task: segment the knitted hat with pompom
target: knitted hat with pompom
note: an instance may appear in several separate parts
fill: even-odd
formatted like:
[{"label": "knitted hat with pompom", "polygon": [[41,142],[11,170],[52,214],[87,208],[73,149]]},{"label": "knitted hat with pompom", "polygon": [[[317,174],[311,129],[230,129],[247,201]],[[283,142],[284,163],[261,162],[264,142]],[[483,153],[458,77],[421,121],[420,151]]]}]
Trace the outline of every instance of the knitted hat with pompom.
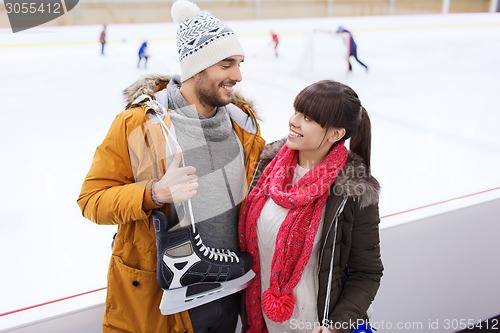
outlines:
[{"label": "knitted hat with pompom", "polygon": [[181,69],[181,83],[198,73],[222,60],[232,56],[244,56],[243,48],[233,30],[218,19],[206,12],[202,12],[196,4],[187,0],[177,0],[172,6],[171,13],[174,23],[179,24],[177,32],[177,45]]}]

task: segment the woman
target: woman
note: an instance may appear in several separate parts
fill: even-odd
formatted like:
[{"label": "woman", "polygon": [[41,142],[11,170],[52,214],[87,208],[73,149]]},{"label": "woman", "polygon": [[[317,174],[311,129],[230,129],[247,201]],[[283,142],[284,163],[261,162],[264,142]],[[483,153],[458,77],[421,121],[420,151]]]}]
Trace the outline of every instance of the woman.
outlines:
[{"label": "woman", "polygon": [[[246,200],[240,219],[240,247],[251,254],[256,277],[246,291],[247,331],[252,333],[271,332],[350,332],[366,319],[366,311],[373,300],[379,287],[383,269],[380,257],[378,200],[379,184],[370,174],[370,155],[371,135],[370,120],[357,95],[351,88],[338,82],[325,80],[317,82],[303,89],[297,96],[294,103],[295,112],[289,120],[289,134],[286,139],[267,145],[261,155],[258,180]],[[350,137],[350,151],[343,145]]]}]

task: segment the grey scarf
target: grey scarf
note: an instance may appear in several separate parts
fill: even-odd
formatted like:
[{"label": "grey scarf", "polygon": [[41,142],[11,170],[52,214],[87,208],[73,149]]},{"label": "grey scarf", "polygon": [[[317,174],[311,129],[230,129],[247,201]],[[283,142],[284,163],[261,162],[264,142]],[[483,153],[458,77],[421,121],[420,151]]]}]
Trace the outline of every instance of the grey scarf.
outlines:
[{"label": "grey scarf", "polygon": [[177,129],[192,137],[198,138],[201,133],[209,141],[222,141],[227,139],[232,132],[232,127],[226,107],[219,107],[214,117],[210,118],[206,118],[196,112],[193,107],[186,102],[180,92],[180,84],[178,76],[174,76],[167,86],[168,96],[168,105],[171,110],[171,117]]},{"label": "grey scarf", "polygon": [[[193,213],[197,229],[206,245],[215,248],[238,250],[237,233],[237,206],[243,198],[245,178],[242,146],[235,134],[226,107],[219,107],[213,118],[206,118],[198,114],[185,100],[181,95],[179,77],[173,77],[167,87],[168,105],[177,140],[183,151],[185,165],[195,166],[199,185],[196,196],[192,198]],[[183,211],[177,207],[178,214],[182,217]]]}]

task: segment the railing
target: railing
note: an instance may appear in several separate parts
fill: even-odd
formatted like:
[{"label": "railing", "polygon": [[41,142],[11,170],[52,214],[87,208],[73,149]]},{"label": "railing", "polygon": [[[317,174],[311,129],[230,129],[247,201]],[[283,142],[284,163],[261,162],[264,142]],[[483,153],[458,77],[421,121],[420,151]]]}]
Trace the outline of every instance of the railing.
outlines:
[{"label": "railing", "polygon": [[500,187],[489,190],[402,213],[389,216],[383,219],[381,231],[381,243],[382,257],[385,268],[381,286],[374,303],[372,321],[375,328],[383,332],[391,331],[398,332],[456,332],[500,314],[500,286],[498,282],[500,278],[500,244],[497,239],[500,234]]}]

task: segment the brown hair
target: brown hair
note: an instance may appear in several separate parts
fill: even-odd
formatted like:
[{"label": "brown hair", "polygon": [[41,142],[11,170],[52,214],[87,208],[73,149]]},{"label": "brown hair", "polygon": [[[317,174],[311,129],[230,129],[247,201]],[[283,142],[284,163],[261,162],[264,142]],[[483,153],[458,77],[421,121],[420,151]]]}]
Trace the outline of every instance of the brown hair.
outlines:
[{"label": "brown hair", "polygon": [[312,84],[303,89],[296,97],[294,103],[294,109],[299,112],[318,123],[322,128],[344,128],[347,134],[340,140],[346,140],[351,138],[350,145],[350,150],[361,156],[369,170],[370,166],[371,142],[371,123],[367,111],[362,106],[357,94],[352,88],[339,82],[330,80],[323,80]]}]

